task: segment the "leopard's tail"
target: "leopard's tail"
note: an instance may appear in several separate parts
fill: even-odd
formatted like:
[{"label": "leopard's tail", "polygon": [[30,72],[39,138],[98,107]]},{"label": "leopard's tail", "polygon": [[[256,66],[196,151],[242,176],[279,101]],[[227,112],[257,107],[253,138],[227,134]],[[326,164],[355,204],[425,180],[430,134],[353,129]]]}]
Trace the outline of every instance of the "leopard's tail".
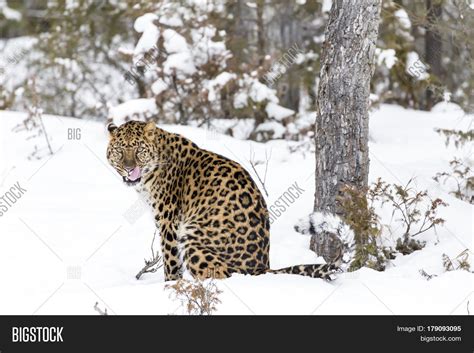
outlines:
[{"label": "leopard's tail", "polygon": [[284,274],[294,274],[316,278],[322,278],[326,280],[332,280],[331,275],[338,271],[338,267],[333,264],[312,264],[310,265],[297,265],[275,270],[267,270],[267,273]]}]

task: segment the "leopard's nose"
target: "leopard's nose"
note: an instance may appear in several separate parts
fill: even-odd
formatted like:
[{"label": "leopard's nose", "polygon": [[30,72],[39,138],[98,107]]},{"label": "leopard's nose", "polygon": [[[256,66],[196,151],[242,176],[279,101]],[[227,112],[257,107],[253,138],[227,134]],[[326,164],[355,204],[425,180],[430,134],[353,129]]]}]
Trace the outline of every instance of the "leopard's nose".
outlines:
[{"label": "leopard's nose", "polygon": [[130,174],[134,168],[135,167],[125,166],[124,168],[128,175],[129,174]]}]

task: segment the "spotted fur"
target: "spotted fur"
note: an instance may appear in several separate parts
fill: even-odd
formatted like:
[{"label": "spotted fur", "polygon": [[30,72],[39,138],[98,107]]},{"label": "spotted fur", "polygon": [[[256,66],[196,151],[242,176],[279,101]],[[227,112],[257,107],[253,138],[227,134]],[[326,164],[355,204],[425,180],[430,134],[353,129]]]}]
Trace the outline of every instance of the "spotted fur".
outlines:
[{"label": "spotted fur", "polygon": [[[328,279],[335,268],[330,265],[300,265],[277,270],[269,270],[269,216],[265,201],[255,183],[247,171],[237,163],[222,156],[202,149],[185,137],[159,129],[152,123],[130,121],[119,127],[109,124],[110,140],[107,152],[108,161],[124,179],[127,184],[132,185],[146,198],[153,209],[156,223],[160,233],[165,275],[165,280],[175,280],[181,277],[183,271],[187,270],[196,278],[224,278],[236,273],[256,275],[269,272],[276,273],[288,273]],[[129,180],[130,170],[138,167],[142,176],[136,180]]]}]

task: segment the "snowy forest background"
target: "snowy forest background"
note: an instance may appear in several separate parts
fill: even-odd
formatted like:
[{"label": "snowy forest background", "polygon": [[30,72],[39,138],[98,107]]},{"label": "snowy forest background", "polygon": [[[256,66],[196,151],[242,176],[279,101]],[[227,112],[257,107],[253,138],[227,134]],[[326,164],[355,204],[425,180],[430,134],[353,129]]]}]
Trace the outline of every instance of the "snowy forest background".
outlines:
[{"label": "snowy forest background", "polygon": [[[0,86],[0,109],[24,110],[26,104],[31,104],[31,79],[36,78],[36,88],[44,113],[100,120],[113,116],[112,108],[130,99],[150,99],[141,104],[141,110],[133,113],[162,122],[212,126],[214,119],[241,119],[250,121],[243,137],[258,140],[277,138],[301,140],[311,133],[311,121],[304,113],[314,110],[319,68],[319,59],[331,1],[325,1],[173,1],[143,2],[125,1],[1,1],[0,27],[3,62]],[[377,70],[372,81],[372,104],[391,103],[414,109],[429,110],[435,103],[447,99],[458,104],[468,113],[473,109],[473,79],[471,62],[473,49],[473,16],[469,1],[383,1],[377,53]],[[233,134],[234,126],[226,123],[224,133]]]},{"label": "snowy forest background", "polygon": [[[0,121],[1,135],[0,196],[18,181],[29,191],[0,217],[0,266],[34,272],[28,282],[2,270],[1,277],[12,284],[0,304],[0,313],[90,313],[108,308],[111,313],[176,313],[180,295],[190,288],[164,288],[161,271],[146,273],[139,282],[134,277],[149,252],[153,227],[136,195],[122,187],[105,164],[105,122],[121,123],[130,119],[153,120],[165,129],[183,134],[201,146],[240,162],[259,181],[271,207],[295,181],[306,191],[283,212],[273,214],[271,268],[303,263],[328,262],[331,244],[317,244],[303,219],[314,210],[314,136],[321,53],[332,3],[328,0],[231,0],[166,0],[156,1],[72,0],[12,1],[0,0]],[[239,276],[207,285],[217,298],[210,313],[381,313],[468,314],[473,291],[472,262],[474,184],[472,150],[474,106],[474,2],[467,0],[383,0],[370,97],[370,170],[368,190],[347,190],[343,202],[351,232],[367,234],[363,241],[343,238],[345,270],[333,284],[289,275],[252,277]],[[32,269],[21,261],[25,256],[36,259],[37,268]],[[29,249],[24,248],[32,233],[37,238]],[[140,300],[126,304],[130,296]],[[359,305],[349,304],[355,296]]]}]

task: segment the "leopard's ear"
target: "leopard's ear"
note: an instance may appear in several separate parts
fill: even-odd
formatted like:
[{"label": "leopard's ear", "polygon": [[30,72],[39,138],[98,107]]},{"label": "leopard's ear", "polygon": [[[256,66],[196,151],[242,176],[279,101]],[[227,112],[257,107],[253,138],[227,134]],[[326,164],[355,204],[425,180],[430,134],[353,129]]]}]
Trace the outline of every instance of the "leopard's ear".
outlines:
[{"label": "leopard's ear", "polygon": [[113,122],[109,122],[111,123],[107,124],[107,130],[109,133],[109,137],[112,137],[113,133],[116,131],[117,127]]},{"label": "leopard's ear", "polygon": [[156,126],[154,121],[150,121],[145,125],[144,129],[144,133],[146,138],[151,141],[154,140],[155,134]]}]

